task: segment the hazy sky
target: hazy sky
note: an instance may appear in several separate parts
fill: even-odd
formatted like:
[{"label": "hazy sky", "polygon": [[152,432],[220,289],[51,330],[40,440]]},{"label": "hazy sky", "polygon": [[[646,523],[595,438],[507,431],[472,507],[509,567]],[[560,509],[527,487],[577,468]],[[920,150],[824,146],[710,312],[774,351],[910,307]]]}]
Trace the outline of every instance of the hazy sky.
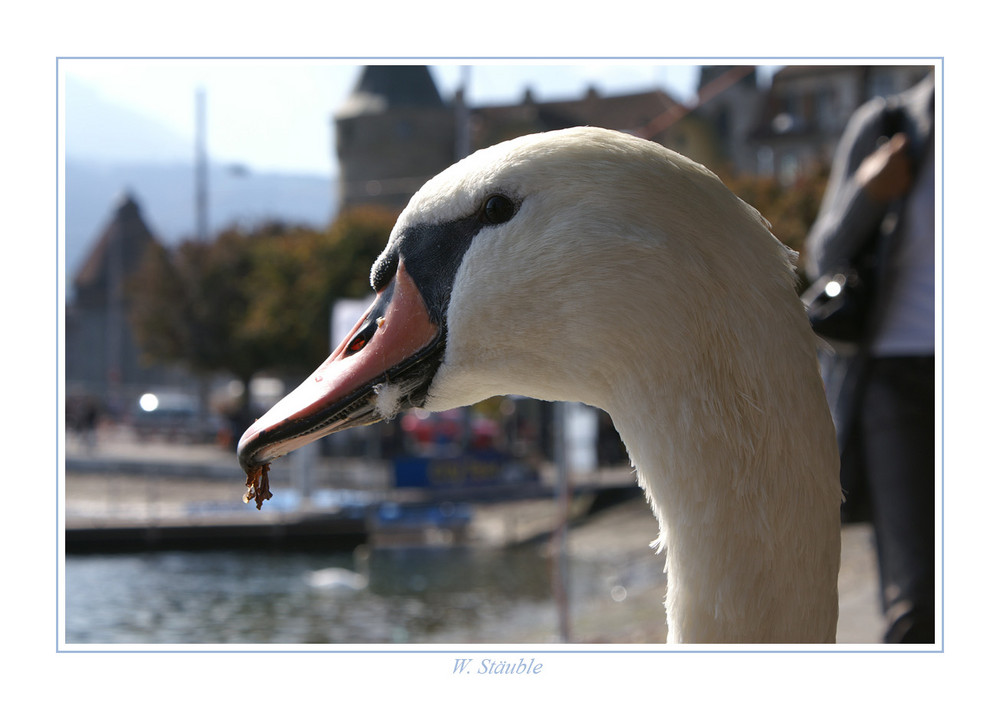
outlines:
[{"label": "hazy sky", "polygon": [[[69,154],[95,150],[111,156],[157,156],[180,153],[187,159],[193,154],[196,92],[202,88],[206,94],[208,150],[215,161],[244,164],[254,170],[322,174],[329,175],[334,168],[331,119],[356,83],[359,68],[354,62],[296,59],[68,59],[59,61],[60,74],[71,89],[67,120],[78,122],[67,129]],[[699,71],[693,64],[602,60],[594,62],[566,62],[541,65],[536,61],[478,63],[469,68],[467,96],[473,105],[519,101],[528,87],[539,100],[577,98],[591,85],[606,95],[661,88],[681,101],[692,98]],[[135,122],[157,123],[165,137],[154,145],[131,137],[129,131],[112,129],[111,112],[130,114]],[[451,97],[463,78],[462,63],[431,66],[433,76],[444,99]]]}]

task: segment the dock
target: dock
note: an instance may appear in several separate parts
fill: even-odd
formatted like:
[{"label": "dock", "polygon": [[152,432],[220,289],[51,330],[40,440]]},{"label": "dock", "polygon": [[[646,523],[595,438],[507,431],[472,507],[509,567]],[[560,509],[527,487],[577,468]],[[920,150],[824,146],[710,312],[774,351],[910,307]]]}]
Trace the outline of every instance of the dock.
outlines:
[{"label": "dock", "polygon": [[[67,441],[65,488],[65,551],[70,554],[203,549],[350,550],[362,544],[386,545],[517,544],[548,537],[561,521],[550,470],[543,472],[537,480],[516,485],[484,486],[459,490],[392,488],[389,462],[359,459],[297,458],[298,450],[272,467],[270,474],[273,497],[259,510],[241,501],[244,478],[233,453],[212,445],[175,444],[168,441],[143,441],[121,433],[103,436],[100,445],[87,448],[80,440]],[[622,469],[583,479],[575,486],[570,514],[576,519],[593,507],[640,494],[629,469]]]}]

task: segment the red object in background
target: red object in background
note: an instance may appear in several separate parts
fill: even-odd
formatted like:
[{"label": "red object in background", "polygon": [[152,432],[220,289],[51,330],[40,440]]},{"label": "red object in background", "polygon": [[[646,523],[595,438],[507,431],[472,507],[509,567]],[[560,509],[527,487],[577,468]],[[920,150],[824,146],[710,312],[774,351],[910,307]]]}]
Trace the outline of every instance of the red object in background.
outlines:
[{"label": "red object in background", "polygon": [[[465,414],[461,409],[453,409],[445,412],[435,413],[421,411],[405,413],[401,421],[401,428],[411,441],[421,447],[460,445],[462,440]],[[497,449],[500,426],[494,421],[483,418],[474,418],[470,424],[469,449],[478,451]]]}]

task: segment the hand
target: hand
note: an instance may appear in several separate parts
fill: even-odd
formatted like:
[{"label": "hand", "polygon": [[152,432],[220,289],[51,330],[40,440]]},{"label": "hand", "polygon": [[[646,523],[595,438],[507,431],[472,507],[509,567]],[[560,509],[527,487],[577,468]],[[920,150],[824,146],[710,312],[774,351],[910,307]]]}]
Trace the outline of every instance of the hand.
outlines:
[{"label": "hand", "polygon": [[855,174],[855,178],[867,194],[875,201],[886,203],[904,196],[909,190],[913,180],[911,161],[906,151],[908,140],[904,133],[896,133],[891,139],[880,146],[862,162]]}]

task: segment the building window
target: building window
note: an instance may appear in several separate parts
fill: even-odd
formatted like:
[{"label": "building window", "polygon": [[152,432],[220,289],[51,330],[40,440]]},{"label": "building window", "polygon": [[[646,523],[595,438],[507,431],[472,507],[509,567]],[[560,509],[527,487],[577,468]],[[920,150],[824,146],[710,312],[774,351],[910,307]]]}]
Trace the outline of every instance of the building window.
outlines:
[{"label": "building window", "polygon": [[836,97],[832,90],[824,89],[818,92],[816,96],[816,119],[821,130],[828,133],[838,131],[839,125]]},{"label": "building window", "polygon": [[880,96],[889,96],[896,93],[896,83],[894,75],[884,72],[873,72],[870,82],[870,93],[869,98]]},{"label": "building window", "polygon": [[757,173],[764,176],[772,176],[774,173],[774,154],[773,149],[768,146],[763,146],[757,150]]},{"label": "building window", "polygon": [[792,184],[798,176],[799,168],[799,161],[796,155],[792,153],[787,153],[781,157],[778,177],[780,182],[786,186]]}]

